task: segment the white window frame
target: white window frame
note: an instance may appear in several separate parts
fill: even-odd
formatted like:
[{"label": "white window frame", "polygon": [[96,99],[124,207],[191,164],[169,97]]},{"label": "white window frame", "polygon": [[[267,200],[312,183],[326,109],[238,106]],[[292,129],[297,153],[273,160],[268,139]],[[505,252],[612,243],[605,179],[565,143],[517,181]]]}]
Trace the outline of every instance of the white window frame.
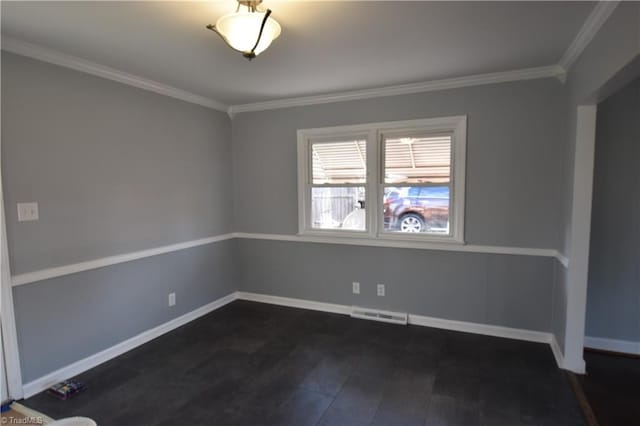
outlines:
[{"label": "white window frame", "polygon": [[[323,236],[327,237],[433,242],[464,244],[466,163],[466,148],[467,116],[452,116],[446,117],[341,126],[309,129],[301,129],[297,131],[298,164],[298,201],[299,235]],[[384,232],[382,208],[381,202],[384,188],[384,149],[383,139],[385,134],[399,132],[452,133],[451,161],[450,222],[450,235],[416,234],[394,232]],[[366,183],[352,186],[364,186],[366,191],[365,206],[367,220],[365,231],[326,229],[313,228],[311,222],[311,207],[312,169],[311,144],[326,141],[347,140],[367,135],[367,162]]]}]

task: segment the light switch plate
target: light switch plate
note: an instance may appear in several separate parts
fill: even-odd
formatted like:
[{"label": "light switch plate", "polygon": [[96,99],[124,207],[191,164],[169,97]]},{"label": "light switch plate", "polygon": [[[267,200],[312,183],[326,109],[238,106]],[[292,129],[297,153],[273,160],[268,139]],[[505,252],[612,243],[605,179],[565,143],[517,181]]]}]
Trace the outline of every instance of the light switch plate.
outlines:
[{"label": "light switch plate", "polygon": [[168,296],[168,306],[175,306],[176,302],[176,297],[175,293],[170,293]]},{"label": "light switch plate", "polygon": [[360,283],[358,282],[353,282],[352,284],[352,288],[353,294],[360,294]]},{"label": "light switch plate", "polygon": [[18,222],[31,221],[36,221],[39,219],[38,204],[37,202],[29,202],[27,203],[17,203],[18,217]]},{"label": "light switch plate", "polygon": [[380,296],[385,296],[385,285],[383,284],[377,284],[377,295]]}]

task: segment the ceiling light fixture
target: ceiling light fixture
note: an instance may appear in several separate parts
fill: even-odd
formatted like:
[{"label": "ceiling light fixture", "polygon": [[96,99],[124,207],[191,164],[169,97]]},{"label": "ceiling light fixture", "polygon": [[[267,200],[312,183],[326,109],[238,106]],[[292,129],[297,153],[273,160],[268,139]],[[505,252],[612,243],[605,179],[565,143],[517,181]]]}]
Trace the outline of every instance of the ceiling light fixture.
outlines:
[{"label": "ceiling light fixture", "polygon": [[[218,19],[215,25],[207,25],[207,29],[214,31],[233,49],[241,53],[246,59],[251,60],[268,48],[271,43],[280,35],[281,28],[278,22],[270,16],[272,12],[268,8],[265,12],[258,10],[258,6],[263,0],[238,0],[238,6],[235,12],[225,15]],[[247,9],[241,11],[241,6]]]}]

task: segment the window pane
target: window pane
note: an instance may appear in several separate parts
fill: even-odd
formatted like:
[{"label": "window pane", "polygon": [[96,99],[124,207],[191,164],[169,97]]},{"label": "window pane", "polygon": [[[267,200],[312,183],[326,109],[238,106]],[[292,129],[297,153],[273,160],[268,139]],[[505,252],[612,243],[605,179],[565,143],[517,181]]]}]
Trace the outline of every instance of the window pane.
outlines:
[{"label": "window pane", "polygon": [[321,143],[312,143],[313,184],[332,184],[355,183],[366,183],[366,140],[352,140],[352,141]]},{"label": "window pane", "polygon": [[450,179],[451,151],[451,135],[440,135],[425,137],[401,137],[385,138],[385,145],[385,183],[448,183]]},{"label": "window pane", "polygon": [[365,231],[366,227],[365,198],[365,187],[313,187],[311,201],[312,211],[311,213],[312,227],[316,229],[334,229],[338,230],[343,229]]},{"label": "window pane", "polygon": [[383,208],[384,228],[385,232],[416,233],[423,233],[449,235],[450,209],[450,191],[448,186],[409,187],[405,186],[399,187],[389,187],[384,187]]}]

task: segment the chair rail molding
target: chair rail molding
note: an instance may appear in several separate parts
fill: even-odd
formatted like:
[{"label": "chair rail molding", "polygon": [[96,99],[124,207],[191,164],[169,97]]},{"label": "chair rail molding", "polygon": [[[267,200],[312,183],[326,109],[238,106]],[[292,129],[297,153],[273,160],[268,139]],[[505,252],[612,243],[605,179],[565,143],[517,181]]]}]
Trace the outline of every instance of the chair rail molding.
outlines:
[{"label": "chair rail molding", "polygon": [[220,235],[164,246],[133,252],[111,256],[99,259],[92,260],[29,272],[12,276],[12,285],[17,286],[58,277],[89,270],[131,261],[199,246],[227,240],[234,237],[233,233]]},{"label": "chair rail molding", "polygon": [[396,240],[385,239],[363,238],[342,238],[306,235],[267,234],[235,232],[185,242],[91,260],[14,275],[11,280],[12,286],[18,286],[71,274],[113,265],[208,244],[234,239],[250,239],[293,242],[332,244],[379,247],[386,248],[398,248],[426,250],[479,253],[544,257],[555,258],[564,265],[568,265],[568,260],[555,249],[494,246]]}]

